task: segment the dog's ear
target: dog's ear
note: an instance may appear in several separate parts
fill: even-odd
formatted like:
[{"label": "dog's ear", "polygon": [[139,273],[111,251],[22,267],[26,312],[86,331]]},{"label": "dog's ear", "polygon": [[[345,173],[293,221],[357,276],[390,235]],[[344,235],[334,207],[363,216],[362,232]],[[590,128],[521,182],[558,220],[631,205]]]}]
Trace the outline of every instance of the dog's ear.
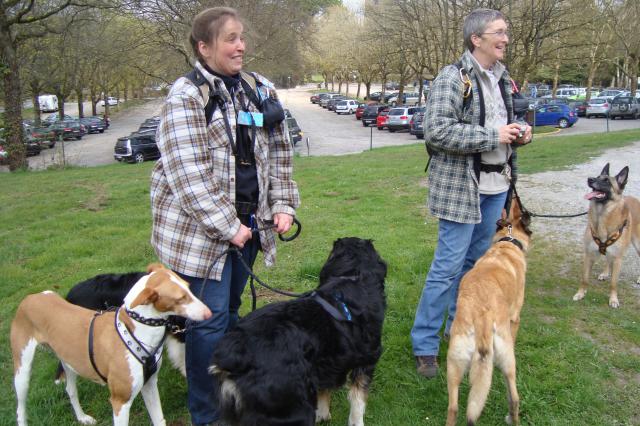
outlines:
[{"label": "dog's ear", "polygon": [[152,263],[147,266],[147,273],[151,273],[161,269],[165,269],[164,265],[160,264],[162,263]]},{"label": "dog's ear", "polygon": [[142,291],[133,301],[130,306],[131,309],[139,305],[143,305],[153,303],[158,300],[158,293],[154,290],[146,286]]},{"label": "dog's ear", "polygon": [[616,175],[616,181],[620,189],[620,191],[624,190],[625,187],[628,179],[629,168],[630,167],[626,166]]},{"label": "dog's ear", "polygon": [[600,175],[604,175],[609,176],[610,172],[610,165],[611,164],[607,163],[602,170],[600,174]]}]

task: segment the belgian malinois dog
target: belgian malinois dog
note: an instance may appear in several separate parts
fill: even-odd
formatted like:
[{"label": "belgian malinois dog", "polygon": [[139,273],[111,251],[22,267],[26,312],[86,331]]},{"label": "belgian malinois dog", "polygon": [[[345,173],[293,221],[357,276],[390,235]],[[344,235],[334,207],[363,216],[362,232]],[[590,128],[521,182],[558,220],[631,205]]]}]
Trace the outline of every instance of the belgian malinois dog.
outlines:
[{"label": "belgian malinois dog", "polygon": [[519,398],[516,386],[516,362],[514,348],[520,320],[520,312],[524,302],[526,263],[525,255],[530,243],[530,215],[522,210],[519,200],[516,196],[512,201],[509,218],[498,221],[498,229],[493,244],[461,281],[455,319],[452,325],[450,342],[447,357],[447,377],[449,398],[447,426],[455,426],[458,409],[458,390],[464,375],[469,370],[470,389],[467,406],[467,425],[474,425],[481,413],[491,386],[494,362],[502,371],[506,380],[509,406],[508,424],[519,424]]},{"label": "belgian malinois dog", "polygon": [[[599,255],[604,255],[606,259],[605,269],[598,279],[604,280],[611,276],[609,306],[613,308],[619,308],[619,302],[617,292],[617,284],[624,255],[631,243],[640,257],[640,201],[633,197],[621,195],[628,180],[629,168],[625,166],[615,177],[609,175],[609,163],[607,163],[598,177],[588,177],[588,185],[593,191],[584,196],[591,202],[588,213],[588,223],[584,236],[584,259],[581,285],[578,291],[573,297],[574,302],[580,300],[585,297],[592,267]],[[640,284],[640,276],[636,282]]]}]

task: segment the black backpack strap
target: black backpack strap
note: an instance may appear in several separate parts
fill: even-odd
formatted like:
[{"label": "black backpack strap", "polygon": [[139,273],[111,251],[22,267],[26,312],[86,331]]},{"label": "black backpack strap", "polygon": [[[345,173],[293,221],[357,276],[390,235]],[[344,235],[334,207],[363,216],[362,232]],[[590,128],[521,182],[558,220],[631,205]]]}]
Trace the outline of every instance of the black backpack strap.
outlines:
[{"label": "black backpack strap", "polygon": [[203,93],[203,89],[207,90],[206,97],[208,99],[205,108],[206,125],[209,126],[216,108],[219,107],[223,113],[225,128],[227,134],[231,145],[233,155],[237,155],[237,149],[233,137],[231,129],[226,112],[227,109],[224,97],[218,88],[213,88],[207,79],[195,69],[183,76],[188,79],[198,87],[204,100],[205,97],[205,93]]},{"label": "black backpack strap", "polygon": [[[208,80],[200,73],[196,69],[192,69],[189,73],[187,73],[184,77],[190,80],[193,84],[197,86],[200,91],[201,95],[204,99],[208,98],[207,102],[205,106],[205,114],[207,127],[211,121],[217,105],[215,98],[217,93],[211,86]],[[206,88],[208,93],[203,93],[203,88]]]},{"label": "black backpack strap", "polygon": [[261,101],[257,94],[258,81],[252,74],[242,71],[241,72],[241,83],[244,91],[247,96],[252,103],[261,111]]}]

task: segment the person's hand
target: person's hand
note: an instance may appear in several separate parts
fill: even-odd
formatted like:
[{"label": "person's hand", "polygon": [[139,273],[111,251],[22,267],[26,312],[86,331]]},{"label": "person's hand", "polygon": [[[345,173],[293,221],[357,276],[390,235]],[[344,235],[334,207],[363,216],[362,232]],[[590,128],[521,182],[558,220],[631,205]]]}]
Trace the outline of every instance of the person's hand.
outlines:
[{"label": "person's hand", "polygon": [[252,233],[251,229],[241,224],[240,228],[234,237],[230,241],[230,243],[240,248],[243,248],[246,242],[252,238]]},{"label": "person's hand", "polygon": [[507,125],[503,126],[498,129],[499,133],[499,142],[505,144],[511,144],[517,137],[520,131],[520,127],[517,123],[512,123]]},{"label": "person's hand", "polygon": [[275,231],[279,234],[283,234],[289,231],[293,223],[293,216],[285,213],[278,213],[274,215],[273,222],[276,227]]},{"label": "person's hand", "polygon": [[525,143],[527,143],[531,141],[532,137],[532,126],[528,125],[527,124],[526,129],[524,135],[524,139]]}]

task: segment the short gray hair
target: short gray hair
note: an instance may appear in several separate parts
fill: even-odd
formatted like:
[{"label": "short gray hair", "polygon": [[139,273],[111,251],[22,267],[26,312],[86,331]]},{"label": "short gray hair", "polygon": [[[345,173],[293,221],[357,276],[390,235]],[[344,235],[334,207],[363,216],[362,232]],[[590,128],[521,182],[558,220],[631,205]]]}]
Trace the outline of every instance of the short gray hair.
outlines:
[{"label": "short gray hair", "polygon": [[505,16],[498,10],[479,8],[472,11],[465,19],[463,26],[463,38],[465,47],[471,52],[474,50],[474,46],[471,40],[472,36],[475,35],[480,36],[485,30],[488,25],[492,22],[500,19],[506,21]]}]

